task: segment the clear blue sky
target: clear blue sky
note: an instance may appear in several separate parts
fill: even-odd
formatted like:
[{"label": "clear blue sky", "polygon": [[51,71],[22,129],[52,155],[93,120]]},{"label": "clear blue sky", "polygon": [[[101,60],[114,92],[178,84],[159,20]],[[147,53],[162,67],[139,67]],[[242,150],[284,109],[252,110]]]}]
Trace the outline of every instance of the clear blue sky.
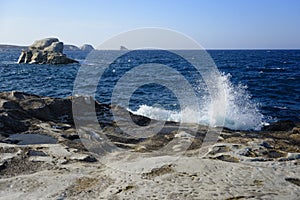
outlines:
[{"label": "clear blue sky", "polygon": [[0,43],[30,45],[34,40],[46,37],[55,36],[66,43],[80,46],[84,43],[89,43],[96,46],[110,37],[124,31],[140,27],[162,27],[176,30],[186,34],[193,38],[206,48],[300,48],[300,0],[294,0],[117,0],[88,0],[84,1],[68,0],[34,0],[30,1],[18,0],[1,0],[0,5]]}]

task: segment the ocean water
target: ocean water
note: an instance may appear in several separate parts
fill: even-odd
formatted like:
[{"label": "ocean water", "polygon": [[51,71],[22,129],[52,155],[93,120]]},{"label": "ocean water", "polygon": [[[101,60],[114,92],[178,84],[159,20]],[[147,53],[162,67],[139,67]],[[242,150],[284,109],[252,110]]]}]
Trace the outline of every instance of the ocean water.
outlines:
[{"label": "ocean water", "polygon": [[[184,120],[188,122],[196,122],[207,125],[213,119],[218,126],[218,111],[226,107],[225,126],[232,129],[259,130],[263,124],[269,123],[280,120],[300,121],[300,50],[209,50],[208,52],[214,61],[220,72],[220,77],[208,77],[218,87],[222,87],[226,100],[218,94],[208,90],[203,79],[192,66],[183,59],[171,56],[162,51],[151,52],[147,51],[138,51],[130,53],[116,60],[106,69],[97,83],[96,99],[104,103],[110,103],[112,94],[118,83],[122,88],[117,97],[121,99],[126,97],[126,93],[136,81],[129,80],[140,80],[141,82],[150,76],[154,83],[149,83],[142,85],[132,92],[127,108],[135,113],[161,120],[181,121],[182,112],[187,116]],[[0,49],[0,91],[9,91],[13,90],[53,97],[66,97],[73,94],[74,82],[80,68],[78,64],[52,66],[48,65],[38,65],[16,64],[20,51],[15,49]],[[179,72],[188,81],[196,95],[200,105],[200,117],[195,119],[194,110],[187,106],[181,106],[177,97],[172,89],[158,84],[160,80],[173,82],[175,78],[166,71],[159,71],[155,68],[149,71],[139,74],[125,82],[120,81],[122,77],[129,76],[127,72],[144,63],[158,63],[169,66]],[[70,57],[76,59],[85,64],[90,64],[86,61],[87,53],[79,51],[64,52]],[[180,82],[177,86],[175,80],[175,88],[185,93],[185,89]],[[102,57],[109,57],[112,52],[104,51]],[[92,64],[90,74],[96,73],[96,69]],[[196,52],[191,50],[187,55],[193,56]],[[89,80],[85,79],[81,83],[89,85]]]}]

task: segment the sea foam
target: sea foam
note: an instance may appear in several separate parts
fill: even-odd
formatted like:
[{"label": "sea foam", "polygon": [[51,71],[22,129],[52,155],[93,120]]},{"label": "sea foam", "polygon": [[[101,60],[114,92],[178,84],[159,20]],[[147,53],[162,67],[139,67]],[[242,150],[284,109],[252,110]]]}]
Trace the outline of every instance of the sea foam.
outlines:
[{"label": "sea foam", "polygon": [[[146,105],[140,105],[136,111],[130,111],[135,114],[142,115],[154,119],[166,121],[170,121],[190,123],[196,123],[213,126],[221,126],[236,130],[260,130],[263,124],[263,116],[260,112],[258,103],[253,102],[246,86],[241,84],[235,85],[230,82],[231,74],[221,74],[217,80],[215,80],[215,85],[218,89],[203,97],[199,100],[200,108],[200,114],[188,107],[180,109],[180,111],[176,110],[167,110],[161,107],[158,107]],[[203,90],[203,88],[195,86],[195,90]],[[180,116],[191,116],[182,120]],[[210,94],[215,92],[218,91],[218,93]]]}]

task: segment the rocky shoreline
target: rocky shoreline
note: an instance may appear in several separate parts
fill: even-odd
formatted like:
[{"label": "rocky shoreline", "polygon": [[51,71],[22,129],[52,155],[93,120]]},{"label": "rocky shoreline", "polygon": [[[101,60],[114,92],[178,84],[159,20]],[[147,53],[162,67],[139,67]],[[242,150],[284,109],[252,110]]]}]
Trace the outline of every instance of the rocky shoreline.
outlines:
[{"label": "rocky shoreline", "polygon": [[[255,199],[259,198],[274,199],[296,199],[300,194],[300,125],[289,121],[285,121],[274,123],[260,131],[235,131],[223,128],[218,138],[218,142],[210,145],[205,156],[199,157],[199,151],[208,127],[194,124],[189,124],[185,132],[179,129],[179,124],[174,122],[167,122],[159,133],[147,138],[136,138],[122,132],[113,119],[111,110],[116,109],[124,113],[129,111],[117,106],[102,104],[95,101],[95,107],[99,123],[105,132],[106,137],[115,145],[125,151],[115,152],[99,157],[91,152],[83,145],[75,127],[72,111],[72,101],[76,98],[86,102],[86,97],[70,97],[65,99],[44,97],[17,92],[1,92],[0,97],[0,199],[96,199],[228,199]],[[191,141],[190,147],[177,159],[174,154],[156,155],[150,154],[173,140]],[[135,123],[144,126],[149,124],[150,119],[129,113]],[[136,156],[128,156],[128,152],[134,152]],[[180,149],[180,145],[173,148],[174,152]]]}]

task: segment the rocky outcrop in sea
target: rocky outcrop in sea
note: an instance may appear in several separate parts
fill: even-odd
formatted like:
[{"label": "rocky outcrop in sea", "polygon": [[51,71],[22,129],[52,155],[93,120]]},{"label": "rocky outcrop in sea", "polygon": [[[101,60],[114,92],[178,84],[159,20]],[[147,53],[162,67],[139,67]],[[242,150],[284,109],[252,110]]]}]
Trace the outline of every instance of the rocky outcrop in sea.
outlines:
[{"label": "rocky outcrop in sea", "polygon": [[[241,131],[222,128],[217,142],[208,146],[207,151],[203,156],[199,157],[199,150],[208,129],[207,125],[187,124],[180,128],[179,123],[171,122],[166,122],[160,132],[147,138],[128,135],[122,130],[114,120],[112,112],[117,110],[121,113],[129,114],[134,122],[139,125],[155,128],[157,122],[145,117],[132,114],[127,110],[115,105],[102,104],[88,97],[52,98],[12,91],[0,93],[0,194],[3,199],[136,199],[249,199],[297,199],[300,194],[300,173],[299,169],[300,161],[300,125],[289,121],[276,122],[267,127],[262,131]],[[93,100],[99,124],[109,140],[122,150],[99,156],[89,151],[82,142],[85,138],[80,137],[74,123],[72,104],[75,100],[82,103],[83,108]],[[166,154],[151,154],[172,141],[177,141]],[[190,147],[178,157],[176,152],[180,152],[181,145],[187,141],[191,141]],[[95,135],[104,133],[89,125],[87,120],[87,131]]]},{"label": "rocky outcrop in sea", "polygon": [[67,57],[63,52],[64,46],[63,42],[61,42],[56,38],[45,38],[47,39],[38,40],[34,42],[31,46],[29,46],[27,50],[22,50],[22,52],[18,60],[18,63],[39,64],[64,64],[77,63],[79,62],[75,60]]}]

